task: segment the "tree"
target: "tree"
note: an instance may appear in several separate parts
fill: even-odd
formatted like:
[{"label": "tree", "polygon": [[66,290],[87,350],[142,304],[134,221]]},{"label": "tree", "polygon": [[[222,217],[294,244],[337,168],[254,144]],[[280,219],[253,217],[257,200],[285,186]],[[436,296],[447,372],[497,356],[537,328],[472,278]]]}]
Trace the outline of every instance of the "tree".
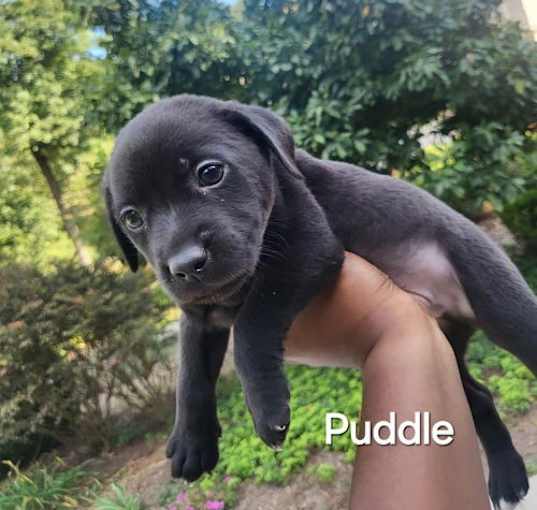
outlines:
[{"label": "tree", "polygon": [[[355,162],[382,172],[397,170],[424,185],[467,214],[476,214],[485,200],[492,201],[498,208],[522,191],[526,181],[517,161],[523,153],[535,149],[535,139],[528,135],[537,128],[537,44],[524,36],[516,25],[501,19],[498,12],[499,0],[298,0],[245,0],[242,21],[234,25],[233,37],[238,41],[244,86],[243,99],[277,108],[290,119],[298,144],[318,155]],[[441,158],[432,162],[421,146],[420,139],[425,134],[437,134],[451,137]]]},{"label": "tree", "polygon": [[77,159],[89,137],[95,133],[94,125],[89,122],[92,109],[97,97],[97,85],[102,67],[88,52],[90,35],[77,12],[61,0],[44,0],[38,3],[28,0],[17,0],[3,4],[0,14],[0,97],[2,105],[0,112],[0,142],[5,152],[17,161],[28,161],[29,154],[44,180],[55,203],[65,231],[72,241],[77,257],[82,264],[88,265],[90,261],[80,238],[79,228],[64,198],[64,182],[67,176],[76,169]]},{"label": "tree", "polygon": [[238,42],[231,35],[230,29],[231,19],[227,8],[215,0],[165,0],[158,2],[147,0],[97,0],[88,6],[90,21],[107,35],[103,38],[102,46],[106,52],[106,60],[110,65],[105,84],[106,91],[98,108],[102,124],[109,130],[116,131],[146,105],[160,98],[182,93],[202,94],[228,98],[234,96],[237,89],[241,88],[236,70],[237,66],[234,49]]},{"label": "tree", "polygon": [[[521,155],[535,148],[535,139],[530,136],[537,117],[537,45],[524,36],[517,25],[499,18],[499,0],[273,0],[246,0],[228,10],[217,2],[126,0],[96,1],[92,8],[91,22],[103,29],[108,38],[105,46],[112,69],[113,87],[101,111],[108,127],[116,130],[146,104],[158,98],[184,92],[190,92],[266,105],[281,112],[291,124],[298,145],[320,156],[351,161],[385,173],[396,170],[424,186],[467,214],[477,214],[486,199],[499,208],[523,190],[526,181],[516,164]],[[426,154],[420,142],[424,135],[443,135],[444,150]]]}]

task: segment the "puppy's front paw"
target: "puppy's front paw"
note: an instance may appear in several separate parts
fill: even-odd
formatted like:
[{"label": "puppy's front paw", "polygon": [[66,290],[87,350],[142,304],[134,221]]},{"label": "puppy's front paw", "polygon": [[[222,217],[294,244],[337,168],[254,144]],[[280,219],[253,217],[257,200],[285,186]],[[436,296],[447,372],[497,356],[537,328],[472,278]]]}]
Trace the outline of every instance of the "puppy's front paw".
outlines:
[{"label": "puppy's front paw", "polygon": [[188,481],[191,482],[199,478],[203,473],[212,471],[216,465],[219,457],[218,448],[218,439],[219,433],[214,433],[204,434],[188,432],[182,433],[179,429],[173,432],[168,441],[166,452],[166,456],[171,459],[171,475],[175,478],[183,478]]}]

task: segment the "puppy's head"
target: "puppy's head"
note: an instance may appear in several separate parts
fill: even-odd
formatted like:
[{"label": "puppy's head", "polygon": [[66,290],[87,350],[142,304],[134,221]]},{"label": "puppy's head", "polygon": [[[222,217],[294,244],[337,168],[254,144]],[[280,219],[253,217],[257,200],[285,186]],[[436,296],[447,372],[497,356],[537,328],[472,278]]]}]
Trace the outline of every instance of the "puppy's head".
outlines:
[{"label": "puppy's head", "polygon": [[127,124],[120,133],[103,181],[104,194],[112,227],[130,268],[135,272],[138,266],[138,252],[142,253],[151,265],[167,291],[181,304],[211,304],[224,303],[238,294],[253,274],[260,256],[264,234],[274,203],[278,174],[285,173],[286,178],[303,178],[295,166],[293,141],[287,126],[280,118],[265,109],[195,96],[178,96],[158,102],[147,108]]}]

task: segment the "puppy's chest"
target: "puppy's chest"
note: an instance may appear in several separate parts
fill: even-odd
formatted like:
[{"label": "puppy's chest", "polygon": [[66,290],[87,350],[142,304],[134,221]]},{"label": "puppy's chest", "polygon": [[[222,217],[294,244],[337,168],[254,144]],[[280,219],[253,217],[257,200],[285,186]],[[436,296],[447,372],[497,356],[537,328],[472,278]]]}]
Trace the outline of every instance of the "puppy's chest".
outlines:
[{"label": "puppy's chest", "polygon": [[232,307],[227,307],[215,305],[210,307],[207,311],[206,316],[206,323],[209,328],[216,329],[223,329],[231,327],[238,313],[240,306]]}]

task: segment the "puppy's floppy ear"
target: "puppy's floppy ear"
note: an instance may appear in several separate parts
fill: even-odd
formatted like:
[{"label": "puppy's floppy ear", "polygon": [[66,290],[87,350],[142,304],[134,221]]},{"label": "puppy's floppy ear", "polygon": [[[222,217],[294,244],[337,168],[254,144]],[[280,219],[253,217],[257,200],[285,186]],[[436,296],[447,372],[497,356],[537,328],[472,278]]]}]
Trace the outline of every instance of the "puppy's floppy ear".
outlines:
[{"label": "puppy's floppy ear", "polygon": [[288,170],[295,178],[303,180],[304,178],[297,166],[294,159],[294,142],[289,128],[285,122],[280,117],[269,110],[261,107],[244,105],[235,101],[226,101],[222,109],[218,112],[222,118],[237,128],[246,135],[252,138],[258,145],[272,154],[277,158],[284,168]]},{"label": "puppy's floppy ear", "polygon": [[106,206],[108,219],[111,225],[117,241],[132,272],[136,272],[138,268],[138,251],[134,245],[122,230],[120,226],[117,222],[114,215],[112,201],[112,195],[108,184],[107,171],[103,177],[102,186],[102,190]]}]

